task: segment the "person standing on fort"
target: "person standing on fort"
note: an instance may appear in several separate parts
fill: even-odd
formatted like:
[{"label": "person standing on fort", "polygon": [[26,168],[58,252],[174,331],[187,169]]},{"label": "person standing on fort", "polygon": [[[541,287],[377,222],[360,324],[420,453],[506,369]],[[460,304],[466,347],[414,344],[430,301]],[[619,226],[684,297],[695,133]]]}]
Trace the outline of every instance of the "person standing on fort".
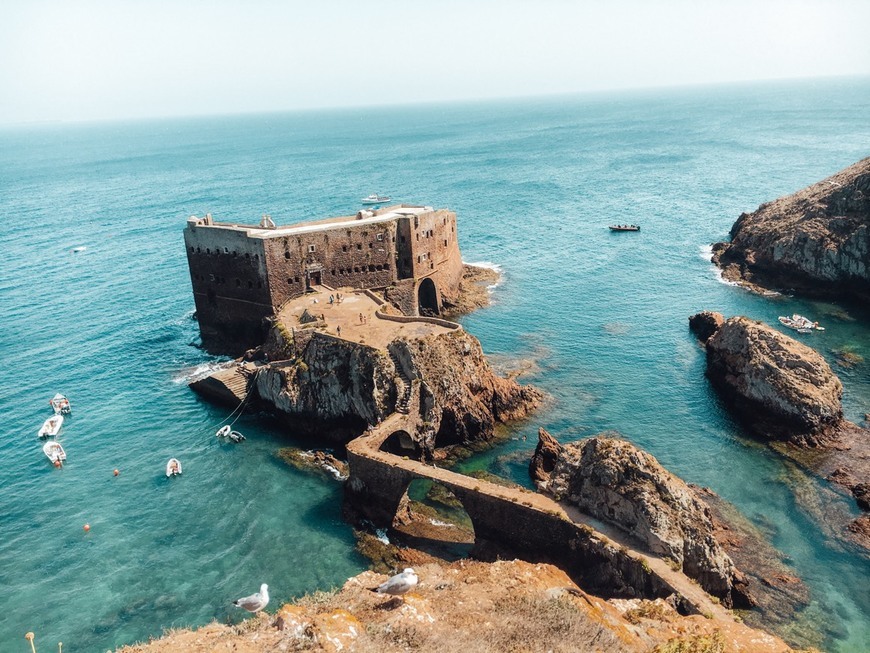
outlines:
[{"label": "person standing on fort", "polygon": [[359,313],[359,320],[361,324],[364,322],[364,318],[362,313]]},{"label": "person standing on fort", "polygon": [[336,329],[338,337],[341,337],[341,327],[339,326],[338,325]]}]

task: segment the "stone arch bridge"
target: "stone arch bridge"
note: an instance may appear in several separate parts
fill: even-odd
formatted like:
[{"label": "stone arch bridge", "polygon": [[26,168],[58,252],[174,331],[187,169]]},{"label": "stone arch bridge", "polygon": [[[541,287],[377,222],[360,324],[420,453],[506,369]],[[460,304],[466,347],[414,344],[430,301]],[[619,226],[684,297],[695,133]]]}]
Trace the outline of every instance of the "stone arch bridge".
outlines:
[{"label": "stone arch bridge", "polygon": [[475,537],[474,552],[488,559],[495,555],[517,557],[533,562],[550,562],[562,568],[586,589],[607,596],[635,596],[653,598],[676,595],[682,611],[689,613],[725,612],[703,590],[681,573],[671,569],[663,559],[635,549],[630,541],[616,532],[603,533],[592,526],[584,515],[541,494],[521,488],[509,488],[471,477],[382,450],[384,443],[403,433],[414,433],[416,417],[412,414],[394,413],[380,424],[349,443],[347,447],[349,478],[345,486],[347,507],[358,516],[369,520],[377,527],[389,528],[411,482],[418,478],[437,482],[448,488],[462,504],[473,524]]}]

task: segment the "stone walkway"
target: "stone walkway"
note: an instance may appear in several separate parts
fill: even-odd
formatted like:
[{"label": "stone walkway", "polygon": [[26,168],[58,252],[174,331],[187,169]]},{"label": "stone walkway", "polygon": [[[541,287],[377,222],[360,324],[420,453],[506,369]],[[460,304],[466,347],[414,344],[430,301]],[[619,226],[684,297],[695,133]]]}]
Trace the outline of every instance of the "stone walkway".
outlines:
[{"label": "stone walkway", "polygon": [[484,494],[491,498],[514,504],[517,510],[529,510],[538,512],[593,529],[597,539],[621,550],[635,560],[644,561],[651,571],[685,599],[698,613],[732,621],[733,617],[729,610],[714,602],[708,594],[694,581],[681,572],[673,570],[665,559],[639,549],[632,538],[613,527],[603,525],[584,514],[577,509],[555,501],[544,494],[520,488],[510,488],[379,450],[386,439],[397,430],[412,432],[414,416],[394,413],[378,426],[352,441],[347,446],[349,452],[386,466],[401,469],[413,477],[437,481],[449,489]]}]

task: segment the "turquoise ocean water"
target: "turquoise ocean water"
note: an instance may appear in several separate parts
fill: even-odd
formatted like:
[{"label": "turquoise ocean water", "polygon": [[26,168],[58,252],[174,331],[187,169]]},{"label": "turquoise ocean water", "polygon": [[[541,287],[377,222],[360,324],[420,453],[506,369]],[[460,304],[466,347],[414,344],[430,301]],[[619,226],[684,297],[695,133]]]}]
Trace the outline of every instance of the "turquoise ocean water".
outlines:
[{"label": "turquoise ocean water", "polygon": [[[775,323],[777,315],[799,312],[823,322],[828,331],[801,337],[834,362],[832,350],[846,347],[869,361],[840,374],[847,417],[858,422],[870,408],[870,311],[857,307],[783,297],[761,298],[719,281],[709,262],[709,243],[724,239],[739,213],[827,176],[870,153],[870,79],[844,79],[466,104],[115,123],[0,128],[0,324],[2,436],[0,440],[0,650],[24,650],[27,630],[45,647],[63,640],[65,652],[95,651],[161,634],[162,629],[240,617],[228,603],[268,582],[276,604],[310,590],[331,588],[367,566],[354,550],[351,529],[340,520],[340,487],[291,469],[274,459],[279,446],[298,442],[262,416],[245,415],[237,424],[249,437],[240,447],[220,444],[212,434],[227,412],[202,401],[185,386],[191,372],[216,360],[199,349],[182,236],[186,216],[210,212],[218,219],[255,222],[265,212],[281,223],[352,213],[370,192],[390,193],[396,200],[450,207],[458,213],[460,244],[466,260],[498,263],[505,273],[489,307],[462,320],[490,354],[537,361],[531,380],[555,397],[552,404],[514,432],[516,438],[471,462],[528,483],[518,454],[530,454],[540,424],[564,441],[616,429],[685,479],[714,488],[759,526],[809,586],[813,602],[801,618],[823,634],[826,649],[864,651],[870,638],[870,563],[831,539],[820,514],[857,513],[851,503],[748,438],[728,416],[705,381],[703,354],[687,331],[687,316],[705,308]],[[51,468],[35,435],[57,390],[68,394],[74,407],[60,437],[70,458],[62,471]],[[168,481],[162,471],[171,454],[183,459],[184,476]],[[611,234],[606,225],[638,221],[642,233]]]}]

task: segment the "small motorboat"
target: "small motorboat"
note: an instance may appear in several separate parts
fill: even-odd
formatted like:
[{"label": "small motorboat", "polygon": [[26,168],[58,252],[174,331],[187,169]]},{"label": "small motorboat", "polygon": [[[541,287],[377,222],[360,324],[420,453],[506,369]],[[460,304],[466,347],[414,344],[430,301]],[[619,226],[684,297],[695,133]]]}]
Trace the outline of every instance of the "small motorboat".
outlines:
[{"label": "small motorboat", "polygon": [[70,402],[64,395],[57,393],[49,402],[53,410],[57,414],[69,414],[71,411]]},{"label": "small motorboat", "polygon": [[640,226],[632,224],[624,224],[622,225],[610,225],[609,228],[612,231],[622,232],[623,231],[640,231]]},{"label": "small motorboat", "polygon": [[42,438],[43,437],[56,436],[59,432],[62,426],[64,419],[63,415],[57,414],[47,418],[38,432],[38,437]]},{"label": "small motorboat", "polygon": [[814,322],[805,317],[798,314],[793,314],[791,317],[783,316],[778,317],[779,322],[785,326],[793,329],[801,333],[809,333],[814,330],[825,331],[824,327],[819,326],[818,322]]},{"label": "small motorboat", "polygon": [[179,460],[175,458],[171,458],[167,463],[166,468],[166,476],[171,477],[182,474],[182,468],[181,464]]},{"label": "small motorboat", "polygon": [[66,459],[66,455],[64,450],[58,441],[47,441],[43,447],[43,451],[55,467],[59,467]]},{"label": "small motorboat", "polygon": [[231,441],[237,443],[241,442],[246,440],[245,436],[239,432],[231,429],[230,425],[225,425],[219,429],[216,433],[216,437],[227,437]]},{"label": "small motorboat", "polygon": [[376,194],[372,194],[360,200],[363,205],[368,205],[385,203],[391,201],[391,197],[387,196],[381,196]]}]

